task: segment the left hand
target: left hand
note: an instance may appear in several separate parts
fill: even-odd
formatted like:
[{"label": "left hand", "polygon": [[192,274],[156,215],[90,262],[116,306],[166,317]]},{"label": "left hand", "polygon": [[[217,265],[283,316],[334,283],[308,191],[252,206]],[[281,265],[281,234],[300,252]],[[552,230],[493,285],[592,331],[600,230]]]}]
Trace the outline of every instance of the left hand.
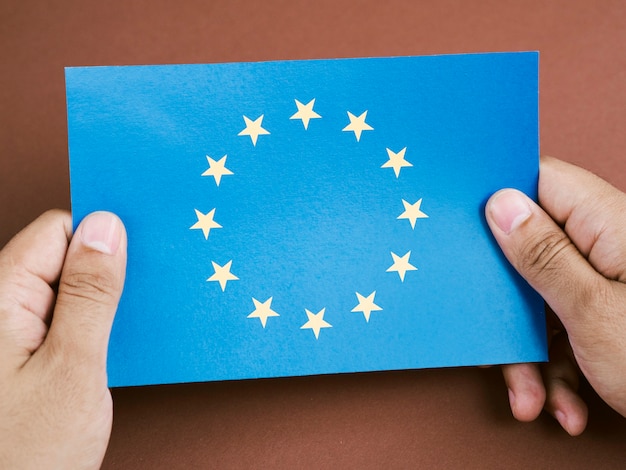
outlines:
[{"label": "left hand", "polygon": [[99,212],[86,216],[72,237],[71,214],[61,211],[49,211],[41,216],[16,236],[0,253],[0,468],[100,468],[106,449],[112,426],[112,399],[107,387],[106,360],[109,334],[124,282],[126,259],[126,234],[122,222],[114,214]]}]

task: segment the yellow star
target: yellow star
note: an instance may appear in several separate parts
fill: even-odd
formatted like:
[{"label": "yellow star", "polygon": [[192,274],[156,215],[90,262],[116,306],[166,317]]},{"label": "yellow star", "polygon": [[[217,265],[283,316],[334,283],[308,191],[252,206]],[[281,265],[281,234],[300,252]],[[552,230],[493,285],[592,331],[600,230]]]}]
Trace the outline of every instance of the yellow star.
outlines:
[{"label": "yellow star", "polygon": [[229,175],[233,175],[233,172],[225,167],[227,156],[228,155],[224,155],[218,162],[207,155],[206,157],[210,168],[203,172],[201,176],[213,176],[215,180],[217,186],[219,186],[222,176]]},{"label": "yellow star", "polygon": [[396,153],[392,151],[388,148],[386,150],[390,159],[382,165],[381,168],[393,168],[396,176],[398,178],[402,167],[412,167],[413,165],[409,162],[405,160],[404,156],[406,151],[406,147]]},{"label": "yellow star", "polygon": [[417,268],[409,263],[411,251],[408,251],[404,256],[400,257],[391,251],[391,254],[394,262],[391,267],[387,269],[387,272],[398,272],[400,278],[403,283],[406,272],[409,271],[417,270]]},{"label": "yellow star", "polygon": [[308,320],[300,329],[312,329],[315,335],[316,339],[318,339],[321,328],[329,328],[333,326],[327,322],[323,319],[325,312],[325,307],[316,314],[313,313],[306,309],[305,310]]},{"label": "yellow star", "polygon": [[239,280],[239,278],[230,272],[230,269],[232,264],[232,260],[221,266],[213,261],[212,263],[215,273],[208,278],[207,282],[211,281],[218,282],[220,284],[222,291],[225,291],[225,288],[228,281],[235,280]]},{"label": "yellow star", "polygon": [[243,117],[246,125],[246,127],[237,135],[242,136],[250,136],[251,139],[254,146],[256,146],[257,140],[259,135],[267,135],[271,133],[262,127],[262,121],[265,115],[261,115],[260,117],[253,121],[244,115]]},{"label": "yellow star", "polygon": [[404,206],[405,210],[397,219],[408,219],[410,222],[413,229],[414,229],[417,218],[428,218],[428,215],[422,212],[420,208],[423,199],[419,199],[416,203],[412,204],[403,199],[402,202]]},{"label": "yellow star", "polygon": [[271,297],[262,303],[254,298],[252,298],[255,308],[253,312],[249,314],[247,318],[259,318],[264,329],[265,328],[268,317],[276,317],[281,315],[271,309],[271,303],[274,297]]},{"label": "yellow star", "polygon": [[308,129],[308,126],[310,119],[314,119],[321,118],[321,116],[313,110],[315,99],[313,99],[305,105],[300,102],[296,99],[295,101],[298,111],[289,118],[292,119],[301,119],[305,130]]},{"label": "yellow star", "polygon": [[353,131],[355,134],[356,140],[359,141],[361,136],[362,131],[373,130],[373,128],[365,122],[368,110],[359,115],[358,117],[349,112],[347,112],[350,122],[342,131]]},{"label": "yellow star", "polygon": [[190,227],[190,229],[201,229],[206,239],[208,239],[210,232],[211,228],[222,228],[222,226],[216,222],[215,222],[213,218],[215,213],[215,209],[212,209],[209,213],[205,214],[194,208],[198,220],[195,224]]},{"label": "yellow star", "polygon": [[373,291],[369,296],[365,297],[360,294],[361,293],[355,292],[359,303],[356,307],[352,309],[352,312],[362,312],[367,322],[369,322],[370,315],[372,311],[380,311],[384,309],[374,303],[374,298],[377,291]]}]

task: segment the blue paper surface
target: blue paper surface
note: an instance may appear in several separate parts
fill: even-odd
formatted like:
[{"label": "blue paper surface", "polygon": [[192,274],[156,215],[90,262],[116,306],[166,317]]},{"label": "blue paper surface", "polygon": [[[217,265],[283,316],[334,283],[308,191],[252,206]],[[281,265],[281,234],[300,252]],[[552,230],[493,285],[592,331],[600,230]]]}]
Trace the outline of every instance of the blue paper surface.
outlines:
[{"label": "blue paper surface", "polygon": [[543,302],[507,264],[487,228],[483,214],[486,199],[501,187],[515,187],[536,198],[538,171],[538,53],[499,53],[444,56],[160,66],[79,67],[66,69],[72,207],[75,225],[92,210],[117,212],[126,225],[129,238],[127,280],[111,335],[108,368],[110,386],[114,386],[537,361],[547,360]]}]

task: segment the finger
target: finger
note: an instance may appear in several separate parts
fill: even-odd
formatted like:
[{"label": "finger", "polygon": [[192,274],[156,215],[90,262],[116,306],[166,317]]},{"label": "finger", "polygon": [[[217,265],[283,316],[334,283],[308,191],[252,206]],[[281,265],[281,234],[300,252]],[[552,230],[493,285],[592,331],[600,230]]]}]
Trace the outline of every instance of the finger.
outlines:
[{"label": "finger", "polygon": [[564,230],[577,248],[596,270],[608,278],[626,282],[626,220],[623,216],[626,212],[626,198],[624,194],[597,176],[577,166],[549,157],[542,157],[539,184],[539,202],[544,209]]},{"label": "finger", "polygon": [[583,257],[566,234],[541,208],[521,192],[511,189],[498,191],[488,202],[486,209],[486,217],[494,236],[507,258],[516,269],[543,298],[558,315],[567,330],[575,334],[583,333],[588,326],[592,326],[588,313],[593,311],[590,307],[610,289],[609,281],[599,274]]},{"label": "finger", "polygon": [[71,235],[71,217],[66,211],[52,210],[43,214],[12,239],[0,253],[0,354],[3,358],[2,365],[10,367],[21,366],[41,344],[47,332],[47,326],[55,296],[52,286],[58,281]]},{"label": "finger", "polygon": [[47,285],[53,285],[58,281],[72,231],[70,214],[66,211],[52,210],[43,214],[12,239],[0,253],[0,288],[7,294],[0,297],[0,301],[8,300],[18,304],[25,309],[40,316],[50,307],[50,302],[41,302],[41,298],[30,291],[33,286],[42,290],[48,301],[52,293],[51,289],[42,289]]},{"label": "finger", "polygon": [[85,364],[91,368],[99,367],[105,369],[108,340],[112,323],[123,288],[126,262],[126,234],[122,222],[113,213],[97,212],[86,217],[78,227],[69,247],[58,290],[57,300],[50,329],[45,344],[47,352],[51,351],[70,367],[80,364]]},{"label": "finger", "polygon": [[534,364],[512,364],[502,366],[503,376],[508,389],[510,406],[514,417],[520,421],[526,422],[535,420],[539,415],[543,409],[545,402],[546,392],[538,365]]},{"label": "finger", "polygon": [[543,365],[543,378],[546,388],[546,402],[545,409],[557,419],[565,431],[574,436],[581,434],[586,427],[588,414],[587,406],[577,393],[579,385],[579,372],[574,360],[566,335],[562,334],[555,338],[550,353],[550,362]]}]

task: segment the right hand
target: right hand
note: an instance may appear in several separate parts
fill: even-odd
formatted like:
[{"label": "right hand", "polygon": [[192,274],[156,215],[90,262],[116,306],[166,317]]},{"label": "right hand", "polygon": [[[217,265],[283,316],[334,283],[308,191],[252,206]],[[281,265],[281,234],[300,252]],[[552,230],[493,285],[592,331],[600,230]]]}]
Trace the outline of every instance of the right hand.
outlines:
[{"label": "right hand", "polygon": [[487,221],[496,239],[507,258],[515,268],[544,299],[558,317],[565,331],[551,338],[550,361],[545,365],[521,364],[504,366],[503,371],[514,416],[523,421],[534,420],[545,407],[571,435],[581,434],[587,424],[587,407],[577,393],[579,369],[599,395],[620,414],[626,416],[626,195],[598,177],[576,166],[548,157],[541,159],[539,186],[539,206],[521,192],[507,188],[494,194],[486,206]]}]

